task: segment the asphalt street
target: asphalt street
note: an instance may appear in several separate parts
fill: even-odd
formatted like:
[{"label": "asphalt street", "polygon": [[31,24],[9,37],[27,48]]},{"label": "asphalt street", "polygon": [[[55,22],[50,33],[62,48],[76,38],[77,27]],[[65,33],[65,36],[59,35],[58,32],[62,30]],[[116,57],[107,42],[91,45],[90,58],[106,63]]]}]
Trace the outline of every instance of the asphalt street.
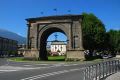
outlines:
[{"label": "asphalt street", "polygon": [[47,63],[45,62],[41,63],[25,62],[17,62],[7,61],[7,59],[1,58],[0,59],[0,80],[83,80],[83,70],[84,70],[86,66],[90,65],[90,63],[73,63],[75,62],[71,63],[58,62],[52,63],[53,62]]}]

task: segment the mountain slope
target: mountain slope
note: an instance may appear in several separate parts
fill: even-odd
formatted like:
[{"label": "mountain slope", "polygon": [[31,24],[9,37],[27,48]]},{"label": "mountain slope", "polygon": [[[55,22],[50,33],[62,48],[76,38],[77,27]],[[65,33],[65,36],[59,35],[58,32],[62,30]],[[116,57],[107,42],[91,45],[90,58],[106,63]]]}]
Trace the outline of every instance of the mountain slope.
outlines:
[{"label": "mountain slope", "polygon": [[10,39],[17,40],[18,42],[18,44],[25,44],[26,42],[26,38],[19,35],[15,33],[2,29],[0,29],[0,37],[2,37]]}]

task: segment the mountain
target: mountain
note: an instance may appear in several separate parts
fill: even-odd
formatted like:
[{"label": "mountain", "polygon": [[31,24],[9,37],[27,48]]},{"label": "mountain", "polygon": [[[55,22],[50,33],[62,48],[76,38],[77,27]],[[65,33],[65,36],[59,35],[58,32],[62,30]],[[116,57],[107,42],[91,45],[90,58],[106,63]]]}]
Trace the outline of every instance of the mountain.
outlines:
[{"label": "mountain", "polygon": [[13,32],[7,31],[9,30],[0,29],[0,37],[2,37],[14,40],[18,41],[18,44],[25,44],[26,42],[26,38],[19,35]]}]

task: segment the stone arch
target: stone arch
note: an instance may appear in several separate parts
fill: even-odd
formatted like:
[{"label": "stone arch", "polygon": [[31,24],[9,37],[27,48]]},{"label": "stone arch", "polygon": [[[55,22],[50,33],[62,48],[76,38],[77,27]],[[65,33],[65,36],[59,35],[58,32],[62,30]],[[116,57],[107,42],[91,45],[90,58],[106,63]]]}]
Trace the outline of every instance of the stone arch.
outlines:
[{"label": "stone arch", "polygon": [[[67,54],[66,59],[72,58],[75,59],[82,59],[84,58],[83,49],[84,51],[82,44],[82,32],[81,28],[82,16],[80,15],[64,15],[62,16],[52,16],[44,17],[32,18],[26,19],[28,23],[28,30],[27,47],[28,51],[26,51],[26,56],[39,58],[43,60],[46,60],[47,59],[47,55],[45,54],[46,52],[45,53],[46,47],[46,41],[49,35],[54,32],[60,32],[64,33],[67,37],[68,40],[67,45]],[[31,40],[32,37],[32,42]]]},{"label": "stone arch", "polygon": [[45,27],[40,30],[42,31],[39,31],[39,37],[38,35],[39,39],[38,37],[39,41],[38,39],[39,48],[40,52],[39,50],[39,55],[40,59],[45,60],[47,60],[47,56],[46,47],[47,42],[46,44],[47,39],[49,36],[51,34],[55,32],[60,32],[66,35],[68,39],[69,35],[68,37],[68,30],[67,32],[64,25],[56,24],[50,24],[46,26],[43,26]]}]

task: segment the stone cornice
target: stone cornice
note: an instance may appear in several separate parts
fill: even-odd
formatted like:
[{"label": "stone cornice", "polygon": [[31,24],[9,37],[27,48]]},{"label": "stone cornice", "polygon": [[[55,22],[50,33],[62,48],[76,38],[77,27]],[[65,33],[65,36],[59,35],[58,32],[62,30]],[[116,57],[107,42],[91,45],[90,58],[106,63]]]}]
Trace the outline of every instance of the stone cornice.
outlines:
[{"label": "stone cornice", "polygon": [[56,15],[54,16],[48,16],[42,17],[30,18],[26,19],[27,22],[35,22],[39,20],[39,21],[50,20],[61,20],[68,19],[77,20],[83,17],[82,15]]}]

